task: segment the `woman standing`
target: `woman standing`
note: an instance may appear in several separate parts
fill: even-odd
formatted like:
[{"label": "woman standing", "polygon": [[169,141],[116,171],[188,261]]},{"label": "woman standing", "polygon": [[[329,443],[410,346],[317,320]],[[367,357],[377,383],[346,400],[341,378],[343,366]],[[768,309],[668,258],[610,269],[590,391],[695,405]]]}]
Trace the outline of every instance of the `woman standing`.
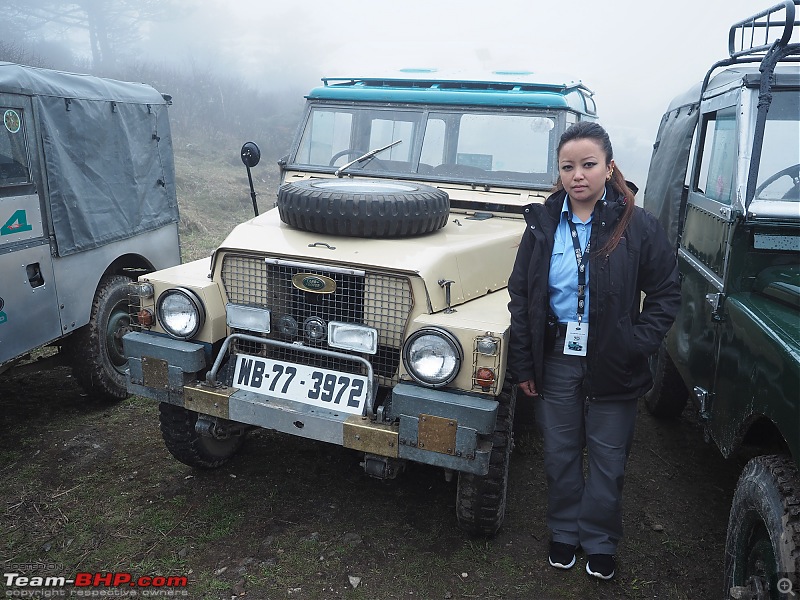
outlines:
[{"label": "woman standing", "polygon": [[[676,256],[657,220],[634,204],[634,192],[614,164],[612,147],[606,131],[594,122],[579,122],[563,133],[558,146],[559,183],[544,204],[532,204],[525,208],[526,227],[509,282],[511,325],[509,368],[521,391],[535,403],[535,415],[544,439],[544,463],[548,484],[547,525],[551,532],[549,565],[566,570],[574,566],[579,546],[587,555],[586,572],[606,580],[615,576],[617,547],[622,535],[621,501],[625,468],[633,437],[638,398],[653,385],[647,358],[656,351],[678,312],[680,297]],[[588,450],[588,475],[584,479],[583,448]]]}]

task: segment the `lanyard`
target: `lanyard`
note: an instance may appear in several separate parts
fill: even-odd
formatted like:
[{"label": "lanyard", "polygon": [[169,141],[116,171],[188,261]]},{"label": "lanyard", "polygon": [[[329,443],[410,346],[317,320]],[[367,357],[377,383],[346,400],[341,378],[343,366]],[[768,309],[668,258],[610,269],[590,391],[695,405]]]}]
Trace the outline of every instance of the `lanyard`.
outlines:
[{"label": "lanyard", "polygon": [[576,257],[578,276],[578,296],[577,317],[579,324],[582,320],[585,308],[586,267],[590,249],[591,239],[587,240],[587,244],[585,250],[581,251],[576,227],[572,220],[572,214],[569,210],[567,220],[571,233],[571,237]]}]

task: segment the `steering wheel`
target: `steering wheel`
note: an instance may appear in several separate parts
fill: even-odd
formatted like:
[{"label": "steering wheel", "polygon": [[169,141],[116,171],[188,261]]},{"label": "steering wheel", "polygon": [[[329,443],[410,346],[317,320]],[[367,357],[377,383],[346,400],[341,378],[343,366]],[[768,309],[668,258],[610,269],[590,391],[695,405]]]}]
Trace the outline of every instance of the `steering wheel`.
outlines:
[{"label": "steering wheel", "polygon": [[793,190],[800,188],[800,164],[795,164],[781,170],[764,180],[755,190],[755,195],[757,196],[772,183],[785,176],[791,177],[795,185],[787,191],[783,198],[786,199],[794,197]]},{"label": "steering wheel", "polygon": [[[329,166],[333,167],[338,159],[345,156],[356,158],[362,156],[366,152],[354,149],[347,149],[335,153],[331,158],[329,162]],[[386,164],[376,157],[374,156],[364,162],[368,164],[372,164],[386,170],[387,168]]]}]

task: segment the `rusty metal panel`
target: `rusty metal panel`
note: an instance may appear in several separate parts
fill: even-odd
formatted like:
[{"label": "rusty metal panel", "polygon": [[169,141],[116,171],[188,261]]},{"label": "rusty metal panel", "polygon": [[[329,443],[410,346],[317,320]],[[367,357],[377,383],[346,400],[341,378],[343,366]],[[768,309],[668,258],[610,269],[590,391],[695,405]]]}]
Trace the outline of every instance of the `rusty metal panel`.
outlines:
[{"label": "rusty metal panel", "polygon": [[397,426],[378,424],[357,415],[352,415],[343,423],[343,446],[349,448],[372,454],[396,458],[398,454],[398,443],[399,431]]},{"label": "rusty metal panel", "polygon": [[458,424],[456,420],[448,418],[439,417],[431,415],[419,414],[418,437],[418,447],[425,450],[451,455],[455,453]]},{"label": "rusty metal panel", "polygon": [[184,386],[184,405],[186,409],[208,415],[229,419],[229,398],[236,390],[235,388],[223,386],[219,387],[211,387],[203,383],[197,383],[190,385]]},{"label": "rusty metal panel", "polygon": [[141,362],[143,385],[149,387],[160,389],[167,389],[169,382],[169,366],[167,361],[147,356],[143,356]]}]

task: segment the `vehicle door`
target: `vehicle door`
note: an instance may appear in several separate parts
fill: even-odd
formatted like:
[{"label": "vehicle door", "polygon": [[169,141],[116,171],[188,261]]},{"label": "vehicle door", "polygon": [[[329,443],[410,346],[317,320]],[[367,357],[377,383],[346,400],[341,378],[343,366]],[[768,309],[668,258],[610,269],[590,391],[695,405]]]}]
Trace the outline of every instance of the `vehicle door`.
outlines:
[{"label": "vehicle door", "polygon": [[29,97],[0,93],[0,115],[4,116],[0,130],[0,364],[59,337],[61,328],[46,219],[37,189],[37,181],[42,182],[38,167],[38,149],[31,102]]},{"label": "vehicle door", "polygon": [[684,373],[688,372],[694,389],[690,391],[701,411],[705,412],[712,397],[718,361],[719,329],[728,263],[728,253],[735,220],[732,205],[736,194],[738,143],[737,133],[739,89],[703,101],[695,142],[694,163],[689,172],[688,200],[678,251],[679,264],[682,277],[682,302],[678,320],[679,325],[674,359]]}]

